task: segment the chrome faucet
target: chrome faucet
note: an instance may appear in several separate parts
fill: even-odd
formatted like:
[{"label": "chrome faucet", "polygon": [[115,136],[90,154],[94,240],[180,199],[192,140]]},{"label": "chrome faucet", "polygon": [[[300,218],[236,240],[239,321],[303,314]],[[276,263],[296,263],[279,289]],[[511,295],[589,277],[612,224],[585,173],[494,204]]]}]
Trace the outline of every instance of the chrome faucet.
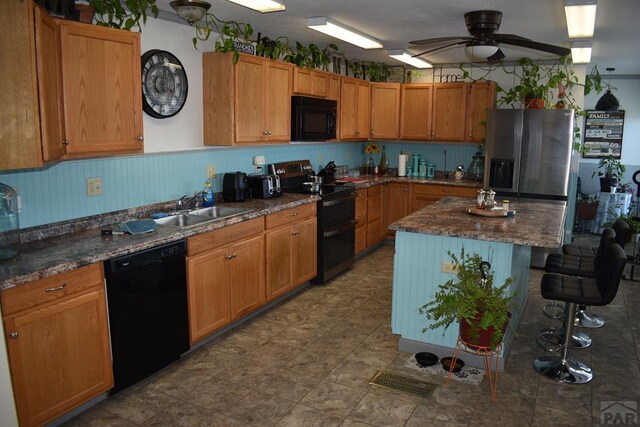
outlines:
[{"label": "chrome faucet", "polygon": [[193,196],[184,195],[177,201],[176,206],[177,211],[187,210],[192,209],[198,209],[200,206],[200,202],[202,197],[202,192],[195,192]]}]

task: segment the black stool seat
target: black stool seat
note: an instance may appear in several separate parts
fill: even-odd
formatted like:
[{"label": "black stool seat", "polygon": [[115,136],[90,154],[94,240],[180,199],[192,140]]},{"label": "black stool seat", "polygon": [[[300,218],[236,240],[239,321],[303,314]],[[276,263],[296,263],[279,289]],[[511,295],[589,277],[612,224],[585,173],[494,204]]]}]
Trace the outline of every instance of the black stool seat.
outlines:
[{"label": "black stool seat", "polygon": [[559,254],[549,254],[545,263],[545,272],[586,277],[595,277],[595,257],[587,257]]},{"label": "black stool seat", "polygon": [[580,304],[591,305],[601,305],[600,301],[604,298],[598,287],[595,279],[554,274],[545,274],[541,282],[541,291],[542,295],[545,299],[558,300]]},{"label": "black stool seat", "polygon": [[562,246],[562,250],[563,254],[567,255],[583,257],[588,257],[595,258],[597,251],[597,247],[586,246],[573,244],[566,244]]}]

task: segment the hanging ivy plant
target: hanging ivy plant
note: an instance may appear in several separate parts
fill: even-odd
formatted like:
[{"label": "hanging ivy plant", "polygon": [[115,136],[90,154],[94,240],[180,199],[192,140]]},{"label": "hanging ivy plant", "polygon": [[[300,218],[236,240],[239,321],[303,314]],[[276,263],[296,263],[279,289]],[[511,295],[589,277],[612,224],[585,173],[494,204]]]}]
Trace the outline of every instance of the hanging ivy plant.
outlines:
[{"label": "hanging ivy plant", "polygon": [[100,26],[122,29],[129,31],[136,28],[142,33],[142,27],[140,23],[146,24],[147,14],[149,11],[153,17],[157,18],[159,10],[155,0],[128,0],[124,3],[119,0],[89,0],[89,3],[94,7],[96,24]]}]

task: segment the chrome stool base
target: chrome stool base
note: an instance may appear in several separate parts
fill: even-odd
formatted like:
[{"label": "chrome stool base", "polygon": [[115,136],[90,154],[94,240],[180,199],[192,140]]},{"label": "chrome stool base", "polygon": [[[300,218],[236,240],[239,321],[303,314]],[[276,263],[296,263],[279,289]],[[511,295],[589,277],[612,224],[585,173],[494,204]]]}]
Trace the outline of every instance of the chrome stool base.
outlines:
[{"label": "chrome stool base", "polygon": [[566,359],[556,356],[543,356],[533,361],[534,368],[539,374],[544,375],[558,382],[572,384],[582,384],[587,383],[592,380],[593,376],[591,368],[579,361],[572,358]]},{"label": "chrome stool base", "polygon": [[565,307],[557,303],[555,300],[554,302],[544,305],[542,309],[543,313],[548,317],[552,319],[560,319],[564,317],[564,313]]},{"label": "chrome stool base", "polygon": [[599,328],[604,326],[605,320],[601,317],[594,314],[589,313],[585,310],[578,310],[576,316],[576,320],[574,324],[576,326],[586,328]]}]

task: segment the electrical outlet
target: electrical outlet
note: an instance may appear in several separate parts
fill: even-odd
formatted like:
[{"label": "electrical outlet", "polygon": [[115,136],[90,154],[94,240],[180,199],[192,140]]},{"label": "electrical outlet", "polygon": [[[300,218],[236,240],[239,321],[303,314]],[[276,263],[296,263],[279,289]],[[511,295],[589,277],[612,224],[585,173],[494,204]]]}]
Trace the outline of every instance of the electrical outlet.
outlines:
[{"label": "electrical outlet", "polygon": [[265,157],[263,156],[254,156],[253,159],[253,164],[256,166],[264,166],[266,163]]},{"label": "electrical outlet", "polygon": [[215,179],[217,175],[217,173],[215,165],[211,164],[208,164],[207,167],[207,179]]},{"label": "electrical outlet", "polygon": [[102,182],[102,178],[96,177],[98,178],[88,178],[86,181],[87,191],[87,195],[90,196],[95,196],[102,195],[103,191]]},{"label": "electrical outlet", "polygon": [[318,162],[321,164],[325,163],[324,162],[324,156],[321,152],[318,156]]},{"label": "electrical outlet", "polygon": [[346,161],[348,162],[350,158],[350,154],[347,150],[346,155]]},{"label": "electrical outlet", "polygon": [[449,262],[442,262],[442,266],[441,268],[442,272],[447,273],[455,274],[456,272],[456,268],[454,264]]}]

